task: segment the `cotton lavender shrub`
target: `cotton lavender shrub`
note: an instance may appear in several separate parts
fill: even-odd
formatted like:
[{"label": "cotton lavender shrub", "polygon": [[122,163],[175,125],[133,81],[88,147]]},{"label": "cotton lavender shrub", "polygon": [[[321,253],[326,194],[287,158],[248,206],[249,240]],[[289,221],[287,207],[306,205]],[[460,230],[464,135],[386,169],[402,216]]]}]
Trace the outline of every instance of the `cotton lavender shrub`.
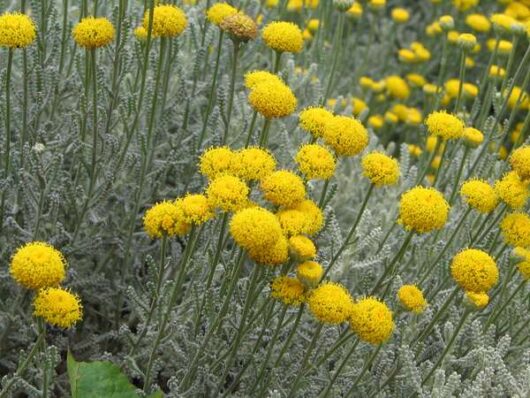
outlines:
[{"label": "cotton lavender shrub", "polygon": [[530,1],[428,0],[320,0],[40,1],[0,1],[0,256],[0,397],[452,397],[526,397],[530,395],[529,287],[530,269],[530,142]]}]

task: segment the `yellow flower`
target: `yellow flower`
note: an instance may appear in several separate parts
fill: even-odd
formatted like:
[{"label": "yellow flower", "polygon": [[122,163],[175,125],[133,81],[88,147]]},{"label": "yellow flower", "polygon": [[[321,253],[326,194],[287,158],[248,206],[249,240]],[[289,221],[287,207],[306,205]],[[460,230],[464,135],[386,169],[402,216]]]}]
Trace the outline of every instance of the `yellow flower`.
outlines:
[{"label": "yellow flower", "polygon": [[37,242],[30,242],[17,249],[11,260],[9,272],[12,278],[21,285],[29,289],[39,289],[47,287],[56,286],[64,280],[65,274],[66,261],[61,253],[48,243],[36,241]]},{"label": "yellow flower", "polygon": [[489,301],[489,297],[487,293],[483,292],[476,292],[466,291],[465,294],[466,301],[468,305],[472,308],[477,310],[485,308],[488,305]]},{"label": "yellow flower", "polygon": [[488,32],[491,28],[491,24],[487,17],[483,15],[479,14],[470,14],[466,16],[465,23],[472,29],[477,32]]},{"label": "yellow flower", "polygon": [[513,169],[518,175],[522,180],[530,180],[530,146],[526,145],[516,149],[512,154],[509,161]]},{"label": "yellow flower", "polygon": [[354,156],[361,152],[368,145],[369,137],[365,127],[356,119],[352,117],[340,116],[333,116],[325,126],[323,136],[325,143],[333,148],[338,155],[343,156]]},{"label": "yellow flower", "polygon": [[280,53],[284,52],[297,53],[301,51],[303,47],[303,35],[301,29],[295,24],[290,22],[276,21],[268,24],[263,30],[262,36],[265,43],[268,47]]},{"label": "yellow flower", "polygon": [[317,251],[315,246],[313,242],[307,237],[303,235],[296,235],[289,238],[289,249],[293,257],[297,260],[301,261],[305,261],[313,259],[316,255]]},{"label": "yellow flower", "polygon": [[65,329],[69,328],[82,319],[82,305],[77,295],[73,294],[67,290],[60,288],[46,288],[39,291],[36,296],[33,303],[34,309],[34,315],[37,317],[42,317],[48,324]]},{"label": "yellow flower", "polygon": [[440,137],[446,140],[461,138],[464,134],[464,123],[457,117],[443,111],[438,112],[434,112],[429,115],[425,121],[429,134]]},{"label": "yellow flower", "polygon": [[473,49],[473,48],[477,43],[477,39],[473,34],[467,33],[463,33],[458,36],[457,43],[463,48],[469,50]]},{"label": "yellow flower", "polygon": [[275,266],[283,264],[287,261],[289,257],[288,246],[288,241],[282,234],[277,241],[273,244],[269,246],[266,246],[258,250],[249,250],[248,254],[250,259],[251,259],[257,263],[263,265]]},{"label": "yellow flower", "polygon": [[387,185],[393,185],[397,183],[400,175],[399,164],[396,159],[379,152],[373,152],[364,156],[362,160],[363,175],[371,181],[375,186],[379,187]]},{"label": "yellow flower", "polygon": [[228,175],[222,175],[211,181],[206,191],[209,203],[212,208],[217,208],[226,212],[231,212],[239,210],[247,204],[248,196],[250,191],[247,185],[240,179],[236,177]]},{"label": "yellow flower", "polygon": [[498,206],[498,197],[493,187],[484,180],[472,179],[463,183],[460,192],[465,203],[471,207],[482,213],[490,213]]},{"label": "yellow flower", "polygon": [[495,286],[498,280],[499,274],[497,266],[494,259],[487,253],[481,250],[475,249],[465,249],[453,257],[450,268],[452,277],[455,281],[462,289],[476,293],[485,292]]},{"label": "yellow flower", "polygon": [[351,329],[357,334],[358,338],[366,342],[376,345],[381,344],[388,340],[391,336],[395,326],[392,313],[386,304],[373,297],[367,297],[362,299],[354,304],[350,320]]},{"label": "yellow flower", "polygon": [[415,157],[419,157],[422,153],[423,152],[421,148],[419,146],[410,144],[408,146],[409,155],[410,154]]},{"label": "yellow flower", "polygon": [[460,11],[465,11],[478,5],[479,1],[480,0],[452,0],[452,2],[455,8],[456,8]]},{"label": "yellow flower", "polygon": [[283,85],[283,80],[276,75],[267,71],[259,70],[255,70],[257,71],[252,71],[245,74],[244,79],[244,83],[246,88],[251,90],[255,88],[259,84],[263,82],[282,83]]},{"label": "yellow flower", "polygon": [[274,245],[279,239],[282,234],[282,230],[279,222],[274,214],[263,208],[256,207],[239,210],[232,218],[230,222],[230,233],[237,244],[247,250],[258,251]]},{"label": "yellow flower", "polygon": [[352,98],[351,104],[352,106],[352,112],[354,116],[359,116],[364,110],[368,108],[366,102],[359,98]]},{"label": "yellow flower", "polygon": [[209,8],[206,12],[207,19],[212,23],[219,26],[224,19],[230,16],[237,14],[238,10],[230,5],[226,3],[216,3]]},{"label": "yellow flower", "polygon": [[385,78],[386,88],[389,95],[394,98],[401,100],[407,99],[410,95],[410,89],[408,85],[404,79],[397,75],[393,75]]},{"label": "yellow flower", "polygon": [[[157,5],[153,11],[154,15],[152,23],[152,37],[173,37],[178,36],[186,29],[188,22],[185,13],[179,7],[172,5]],[[147,10],[144,15],[143,21],[143,25],[146,30],[149,30],[150,18],[150,10]]]},{"label": "yellow flower", "polygon": [[514,256],[518,258],[518,259],[522,261],[518,261],[517,266],[520,273],[524,280],[530,280],[530,250],[520,247],[516,247],[513,251]]},{"label": "yellow flower", "polygon": [[424,297],[422,292],[417,286],[413,285],[402,285],[396,294],[401,304],[409,311],[419,314],[423,312],[427,306],[427,302]]},{"label": "yellow flower", "polygon": [[182,212],[174,202],[164,201],[155,205],[148,210],[146,212],[143,219],[144,229],[151,239],[160,238],[165,235],[169,237],[176,236],[182,236],[189,232],[191,226],[184,221]]},{"label": "yellow flower", "polygon": [[238,13],[227,17],[220,23],[220,28],[225,31],[229,33],[232,39],[238,41],[242,42],[246,42],[250,40],[254,40],[258,34],[258,28],[256,22],[250,17],[242,13]]},{"label": "yellow flower", "polygon": [[145,41],[147,38],[148,33],[146,29],[142,26],[139,26],[134,29],[134,34],[137,39],[141,41]]},{"label": "yellow flower", "polygon": [[271,286],[271,296],[276,299],[282,301],[285,305],[298,307],[305,301],[305,297],[304,292],[305,289],[301,282],[297,279],[292,277],[282,276],[278,276],[272,281]]},{"label": "yellow flower", "polygon": [[261,114],[268,119],[285,117],[295,112],[297,104],[297,100],[291,89],[286,85],[282,83],[269,80],[265,80],[257,84],[250,92],[248,100],[253,109]]},{"label": "yellow flower", "polygon": [[320,322],[332,324],[339,324],[348,320],[352,314],[353,306],[353,300],[350,294],[342,285],[332,282],[328,282],[321,285],[312,291],[307,301],[311,312]]},{"label": "yellow flower", "polygon": [[324,272],[323,267],[318,263],[314,261],[307,261],[298,265],[296,271],[297,277],[302,283],[310,288],[316,287],[320,281]]},{"label": "yellow flower", "polygon": [[317,144],[306,144],[301,147],[295,157],[295,160],[300,170],[308,180],[317,179],[326,180],[330,178],[334,175],[336,164],[334,156],[329,150],[322,146]]},{"label": "yellow flower", "polygon": [[444,198],[442,194],[433,188],[426,188],[418,186],[408,191],[402,195],[400,202],[400,215],[399,222],[403,225],[406,230],[411,230],[418,233],[424,233],[443,228],[447,220],[450,207]]},{"label": "yellow flower", "polygon": [[246,181],[261,180],[274,172],[276,165],[276,161],[273,156],[268,150],[257,147],[250,147],[237,151],[233,160],[233,165],[231,168],[234,174],[238,177]]},{"label": "yellow flower", "polygon": [[503,220],[500,225],[501,232],[506,243],[514,246],[518,246],[526,248],[530,247],[530,217],[524,213],[513,213],[506,216]]},{"label": "yellow flower", "polygon": [[115,30],[111,22],[106,18],[85,17],[73,28],[73,38],[79,46],[89,49],[104,47],[111,43],[115,35]]},{"label": "yellow flower", "polygon": [[464,137],[465,142],[469,147],[474,148],[478,147],[484,140],[484,136],[482,132],[477,129],[470,127],[468,127],[464,129],[464,134],[463,139]]},{"label": "yellow flower", "polygon": [[501,200],[513,209],[519,209],[525,206],[529,196],[528,183],[522,181],[517,172],[513,171],[508,173],[501,179],[496,182],[494,188]]},{"label": "yellow flower", "polygon": [[493,78],[504,78],[504,77],[506,73],[505,69],[497,65],[492,65],[490,68],[489,72],[489,76]]},{"label": "yellow flower", "polygon": [[361,4],[357,2],[355,2],[348,10],[346,14],[354,19],[357,19],[361,17],[363,12],[363,9]]},{"label": "yellow flower", "polygon": [[373,115],[368,118],[368,122],[367,122],[370,127],[377,130],[378,129],[382,128],[384,125],[385,120],[382,115],[380,115],[376,114],[378,115]]},{"label": "yellow flower", "polygon": [[506,14],[497,13],[492,15],[491,15],[490,19],[494,27],[503,33],[514,33],[515,30],[520,29],[522,32],[522,24],[512,17]]},{"label": "yellow flower", "polygon": [[280,210],[277,215],[283,230],[286,235],[290,236],[303,234],[311,236],[319,232],[323,226],[324,217],[321,209],[311,200],[305,200],[293,208],[289,209]]},{"label": "yellow flower", "polygon": [[26,15],[17,12],[13,13],[9,12],[4,12],[0,17],[0,47],[17,48],[23,48],[32,44],[36,37],[36,28],[32,19]]},{"label": "yellow flower", "polygon": [[201,225],[214,217],[214,213],[209,204],[206,196],[199,194],[187,194],[185,197],[177,199],[175,202],[176,207],[181,214],[180,218],[184,223],[188,224]]},{"label": "yellow flower", "polygon": [[221,147],[212,147],[205,151],[200,158],[199,165],[200,173],[210,179],[214,179],[221,175],[228,174],[232,174],[236,158],[236,154],[227,146]]},{"label": "yellow flower", "polygon": [[408,10],[407,10],[403,8],[394,8],[391,13],[391,16],[394,22],[399,23],[405,23],[409,20],[410,16]]},{"label": "yellow flower", "polygon": [[278,206],[287,207],[295,206],[304,200],[306,193],[305,186],[302,179],[292,172],[285,170],[280,170],[269,175],[262,180],[260,185],[264,195],[265,199]]},{"label": "yellow flower", "polygon": [[320,21],[317,19],[310,19],[307,24],[307,28],[311,33],[315,33],[318,29],[320,24]]},{"label": "yellow flower", "polygon": [[310,133],[316,138],[322,137],[324,133],[325,127],[330,120],[334,117],[333,114],[324,108],[318,107],[309,107],[300,112],[299,119],[299,126]]},{"label": "yellow flower", "polygon": [[409,83],[410,84],[417,87],[423,87],[426,83],[427,85],[427,81],[423,75],[416,73],[410,73],[406,75],[406,79]]}]

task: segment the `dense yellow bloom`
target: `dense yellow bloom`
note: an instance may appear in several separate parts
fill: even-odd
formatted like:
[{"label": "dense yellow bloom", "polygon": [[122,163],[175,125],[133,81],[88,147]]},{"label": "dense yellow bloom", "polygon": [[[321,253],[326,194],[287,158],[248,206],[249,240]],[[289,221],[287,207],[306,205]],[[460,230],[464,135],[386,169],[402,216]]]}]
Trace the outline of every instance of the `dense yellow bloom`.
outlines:
[{"label": "dense yellow bloom", "polygon": [[404,79],[396,75],[392,75],[385,78],[386,89],[389,95],[394,98],[401,100],[407,99],[410,95],[410,89],[408,85]]},{"label": "dense yellow bloom", "polygon": [[222,147],[212,147],[205,151],[200,158],[199,167],[200,173],[210,179],[214,179],[220,175],[233,173],[233,169],[235,162],[236,155],[227,145]]},{"label": "dense yellow bloom", "polygon": [[433,188],[426,188],[418,186],[408,191],[402,195],[399,206],[400,215],[399,220],[406,230],[411,230],[418,233],[426,233],[434,230],[443,228],[447,220],[450,207],[441,193]]},{"label": "dense yellow bloom", "polygon": [[477,43],[477,38],[473,34],[467,33],[463,33],[458,36],[457,43],[463,48],[469,50],[473,49],[473,48]]},{"label": "dense yellow bloom", "polygon": [[276,161],[273,156],[268,150],[257,147],[249,147],[236,152],[233,162],[233,166],[231,168],[234,174],[240,178],[247,181],[261,180],[274,172],[276,165]]},{"label": "dense yellow bloom", "polygon": [[395,326],[392,313],[386,304],[373,297],[366,297],[355,303],[353,306],[352,314],[350,318],[350,325],[353,331],[357,334],[358,338],[366,342],[376,345],[386,342],[391,336]]},{"label": "dense yellow bloom", "polygon": [[257,251],[267,247],[273,246],[278,240],[282,234],[282,230],[279,222],[275,215],[264,208],[256,207],[239,210],[232,218],[230,222],[230,233],[237,244],[247,250]]},{"label": "dense yellow bloom", "polygon": [[409,154],[415,157],[419,157],[422,153],[423,152],[421,148],[419,146],[411,144],[409,144],[408,147]]},{"label": "dense yellow bloom", "polygon": [[320,281],[323,275],[324,271],[323,267],[318,263],[314,261],[307,261],[298,265],[296,270],[297,278],[305,285],[311,288],[316,287]]},{"label": "dense yellow bloom", "polygon": [[148,33],[146,29],[142,26],[139,26],[134,29],[134,34],[137,39],[141,41],[145,41],[147,39]]},{"label": "dense yellow bloom", "polygon": [[0,15],[0,47],[17,48],[23,48],[32,44],[36,36],[36,28],[33,20],[29,17],[27,15],[15,12],[15,13],[6,12]]},{"label": "dense yellow bloom", "polygon": [[476,292],[466,291],[465,293],[465,297],[468,304],[469,305],[474,309],[482,309],[484,308],[488,305],[489,301],[489,297],[487,293],[483,292]]},{"label": "dense yellow bloom", "polygon": [[520,273],[524,280],[530,280],[530,250],[520,247],[516,247],[513,252],[515,256],[522,260],[517,263],[517,266]]},{"label": "dense yellow bloom", "polygon": [[387,185],[395,185],[399,179],[400,173],[399,164],[396,159],[379,152],[373,152],[363,156],[362,163],[363,175],[371,181],[375,186],[379,187]]},{"label": "dense yellow bloom", "polygon": [[316,256],[317,250],[314,243],[307,237],[303,235],[296,235],[289,238],[289,249],[291,254],[296,260],[301,261],[305,261],[313,259]]},{"label": "dense yellow bloom", "polygon": [[523,31],[522,24],[512,17],[506,14],[498,13],[491,15],[490,19],[494,27],[502,32],[509,33],[514,33],[515,30]]},{"label": "dense yellow bloom", "polygon": [[413,285],[403,285],[398,289],[397,296],[401,304],[408,310],[418,314],[423,312],[427,306],[427,302],[424,297],[422,292],[417,286]]},{"label": "dense yellow bloom", "polygon": [[250,259],[251,259],[257,263],[263,265],[275,266],[280,265],[286,263],[289,257],[288,242],[286,238],[282,234],[277,241],[273,244],[269,246],[264,246],[263,248],[256,250],[249,250],[248,254]]},{"label": "dense yellow bloom", "polygon": [[361,17],[363,12],[363,9],[361,4],[357,2],[355,2],[347,11],[347,15],[353,18],[353,19],[357,19]]},{"label": "dense yellow bloom", "polygon": [[303,234],[311,236],[319,232],[323,226],[324,217],[321,209],[311,200],[305,200],[293,208],[281,210],[276,214],[278,218],[285,234],[291,236]]},{"label": "dense yellow bloom", "polygon": [[445,140],[461,138],[464,134],[464,123],[457,117],[442,111],[430,113],[426,119],[425,123],[427,127],[429,134],[440,137]]},{"label": "dense yellow bloom", "polygon": [[309,308],[311,312],[320,322],[332,324],[339,324],[348,320],[352,314],[353,306],[353,300],[350,294],[342,285],[332,282],[328,282],[321,285],[312,291],[308,299]]},{"label": "dense yellow bloom", "polygon": [[269,175],[261,181],[261,186],[265,199],[278,206],[287,207],[295,206],[304,200],[306,193],[304,182],[298,175],[286,170],[280,170]]},{"label": "dense yellow bloom", "polygon": [[461,288],[467,291],[478,293],[487,291],[497,284],[499,274],[498,269],[494,259],[487,253],[481,250],[475,249],[465,249],[453,257],[450,268],[452,277]]},{"label": "dense yellow bloom", "polygon": [[467,14],[465,21],[468,26],[472,29],[477,32],[488,32],[491,28],[491,24],[487,17],[481,14],[469,14],[468,16]]},{"label": "dense yellow bloom", "polygon": [[354,156],[361,152],[368,145],[369,137],[365,127],[356,119],[352,117],[340,116],[334,116],[325,126],[323,137],[326,144],[332,147],[339,156]]},{"label": "dense yellow bloom", "polygon": [[309,107],[300,112],[299,119],[299,126],[310,133],[316,138],[322,137],[324,133],[325,127],[330,120],[334,117],[333,114],[324,108],[318,107]]},{"label": "dense yellow bloom", "polygon": [[292,277],[282,276],[278,276],[272,281],[271,286],[271,295],[272,297],[281,301],[286,305],[293,306],[299,306],[305,301],[304,288],[303,284],[297,279]]},{"label": "dense yellow bloom", "polygon": [[11,276],[16,282],[25,287],[31,289],[39,289],[47,287],[56,286],[64,280],[65,276],[65,272],[66,262],[62,254],[52,246],[44,242],[34,241],[36,242],[30,242],[17,249],[11,260],[9,272]]},{"label": "dense yellow bloom", "polygon": [[383,127],[384,125],[385,120],[383,116],[378,114],[377,114],[369,117],[367,122],[370,127],[376,130],[377,130]]},{"label": "dense yellow bloom", "polygon": [[366,102],[359,98],[354,97],[351,102],[352,108],[352,112],[354,116],[359,116],[364,110],[368,108]]},{"label": "dense yellow bloom", "polygon": [[232,39],[241,42],[246,42],[250,40],[254,40],[258,34],[258,28],[256,22],[250,17],[242,13],[238,13],[227,17],[220,23],[220,27],[223,31],[228,32]]},{"label": "dense yellow bloom", "polygon": [[270,80],[266,80],[257,84],[250,92],[248,100],[253,109],[261,114],[268,119],[285,117],[295,112],[297,104],[297,100],[291,89],[285,84]]},{"label": "dense yellow bloom", "polygon": [[463,138],[464,138],[466,144],[470,147],[475,148],[479,146],[484,140],[484,136],[482,132],[477,129],[470,127],[468,127],[464,129],[464,134]]},{"label": "dense yellow bloom", "polygon": [[406,75],[406,79],[408,82],[410,84],[417,87],[423,87],[426,83],[427,85],[427,81],[423,75],[416,73],[410,73]]},{"label": "dense yellow bloom", "polygon": [[482,213],[490,213],[498,206],[498,197],[492,186],[487,181],[476,179],[472,179],[463,183],[460,192],[465,203],[471,207]]},{"label": "dense yellow bloom", "polygon": [[492,65],[490,68],[489,72],[489,76],[495,78],[502,78],[504,77],[506,73],[505,69],[497,65]]},{"label": "dense yellow bloom", "polygon": [[201,225],[214,217],[214,213],[208,202],[206,195],[196,194],[189,194],[184,197],[180,198],[175,201],[176,206],[181,215],[179,217],[185,224]]},{"label": "dense yellow bloom", "polygon": [[524,213],[513,213],[506,216],[500,224],[501,233],[506,243],[517,247],[530,248],[530,217]]},{"label": "dense yellow bloom", "polygon": [[407,10],[403,8],[394,8],[391,13],[391,16],[394,22],[399,23],[405,23],[409,20],[410,16],[408,10]]},{"label": "dense yellow bloom", "polygon": [[516,149],[512,154],[509,161],[514,171],[517,173],[521,180],[530,180],[530,146],[526,145]]},{"label": "dense yellow bloom", "polygon": [[519,209],[525,206],[529,196],[528,183],[524,182],[515,171],[513,171],[508,173],[501,179],[495,183],[495,190],[503,202],[513,209]]},{"label": "dense yellow bloom", "polygon": [[115,35],[115,29],[111,22],[106,18],[85,17],[75,26],[72,33],[74,39],[79,46],[89,49],[104,47],[111,43]]},{"label": "dense yellow bloom", "polygon": [[248,196],[250,191],[247,185],[240,179],[234,176],[226,175],[222,175],[211,181],[206,191],[209,203],[212,208],[217,208],[223,211],[230,212],[239,210],[247,204]]},{"label": "dense yellow bloom", "polygon": [[369,0],[368,5],[371,9],[376,10],[383,9],[386,4],[386,0]]},{"label": "dense yellow bloom", "polygon": [[334,156],[329,150],[322,146],[317,144],[306,144],[301,147],[295,157],[295,160],[300,170],[308,180],[315,179],[319,179],[326,180],[330,178],[334,175],[336,164]]},{"label": "dense yellow bloom", "polygon": [[[179,7],[172,5],[158,5],[153,9],[154,15],[152,25],[152,37],[173,37],[178,36],[186,29],[188,22],[185,13]],[[150,10],[147,10],[144,15],[143,21],[143,25],[146,30],[149,30],[150,18]]]},{"label": "dense yellow bloom", "polygon": [[65,329],[69,328],[82,319],[82,305],[77,295],[73,294],[67,290],[60,288],[46,288],[39,291],[36,296],[33,303],[34,309],[34,315],[37,317],[42,317],[48,324]]},{"label": "dense yellow bloom", "polygon": [[479,1],[480,0],[452,0],[452,2],[455,8],[456,8],[460,11],[465,11],[478,5]]},{"label": "dense yellow bloom", "polygon": [[184,221],[182,212],[176,204],[175,202],[163,201],[165,202],[158,203],[146,211],[143,219],[144,229],[151,239],[162,238],[164,235],[169,237],[176,236],[182,236],[189,232],[190,229],[190,225]]},{"label": "dense yellow bloom", "polygon": [[230,5],[226,3],[216,3],[209,8],[206,13],[208,20],[215,25],[219,26],[224,19],[230,16],[237,14],[238,10]]},{"label": "dense yellow bloom", "polygon": [[244,81],[245,87],[251,90],[255,88],[259,83],[266,82],[279,83],[283,83],[282,79],[276,75],[270,72],[262,70],[257,70],[246,73],[244,77]]},{"label": "dense yellow bloom", "polygon": [[266,45],[277,52],[286,52],[297,53],[301,51],[303,47],[303,37],[302,32],[296,24],[290,22],[276,21],[268,24],[263,30],[262,36]]}]

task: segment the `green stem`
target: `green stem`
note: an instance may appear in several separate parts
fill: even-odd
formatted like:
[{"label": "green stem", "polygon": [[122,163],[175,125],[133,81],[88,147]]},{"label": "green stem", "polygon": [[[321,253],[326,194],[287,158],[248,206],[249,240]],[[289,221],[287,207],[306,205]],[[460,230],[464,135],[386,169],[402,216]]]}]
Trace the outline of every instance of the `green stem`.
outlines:
[{"label": "green stem", "polygon": [[228,137],[233,106],[234,99],[237,68],[240,46],[239,42],[233,40],[233,54],[232,67],[230,81],[229,97],[227,113],[226,118],[226,123],[225,130],[222,141],[222,145],[226,144]]},{"label": "green stem", "polygon": [[[6,132],[5,130],[6,137],[5,141],[4,166],[4,178],[9,178],[10,164],[11,140],[11,120],[10,115],[11,103],[10,86],[12,70],[13,56],[13,49],[9,47],[8,53],[7,68],[6,73],[5,94],[6,98],[5,115],[5,124]],[[0,230],[2,229],[4,217],[5,201],[6,192],[7,191],[3,190],[0,208]]]},{"label": "green stem", "polygon": [[338,62],[342,52],[342,40],[344,29],[344,25],[345,13],[340,11],[338,18],[338,25],[335,34],[332,48],[334,52],[333,57],[331,71],[329,75],[326,89],[325,94],[321,102],[321,105],[324,106],[331,93],[333,86],[336,71]]},{"label": "green stem", "polygon": [[454,182],[449,204],[452,205],[455,199],[458,192],[458,188],[460,183],[460,181],[465,164],[469,150],[469,146],[465,145],[464,151],[457,175]]},{"label": "green stem", "polygon": [[445,141],[445,143],[443,151],[441,155],[440,162],[438,167],[436,170],[436,171],[433,183],[432,182],[433,187],[436,187],[441,173],[442,167],[443,169],[444,161],[446,156],[448,145],[449,147],[449,142],[447,141]]},{"label": "green stem", "polygon": [[249,128],[248,134],[247,137],[245,144],[245,148],[247,148],[249,147],[251,143],[254,130],[257,119],[258,113],[257,111],[254,111],[253,114]]},{"label": "green stem", "polygon": [[281,59],[282,53],[278,52],[274,52],[274,60],[275,58],[274,64],[273,73],[276,74],[279,72],[281,65]]},{"label": "green stem", "polygon": [[466,52],[464,48],[462,48],[460,60],[459,75],[459,87],[456,102],[455,101],[454,113],[457,114],[459,113],[461,102],[463,89],[465,76],[465,69]]},{"label": "green stem", "polygon": [[348,391],[345,396],[348,397],[352,396],[355,388],[358,384],[366,372],[373,363],[382,347],[382,344],[379,344],[363,367],[360,373],[357,377]]},{"label": "green stem", "polygon": [[[497,318],[501,315],[503,311],[517,294],[524,286],[525,285],[527,281],[523,279],[520,283],[505,302],[502,305],[497,312],[492,311],[492,312],[486,323],[483,330],[487,330],[488,326],[496,321]],[[504,292],[505,288],[503,285],[503,290]],[[506,278],[507,281],[510,278]],[[503,295],[501,291],[501,296]]]},{"label": "green stem", "polygon": [[262,131],[261,130],[259,141],[259,146],[264,148],[267,147],[268,143],[268,137],[271,124],[271,119],[265,119],[265,120]]},{"label": "green stem", "polygon": [[320,396],[323,398],[327,398],[335,382],[342,372],[344,368],[355,351],[359,341],[358,337],[353,344],[350,350],[337,369],[335,373],[330,381],[327,386],[325,390]]}]

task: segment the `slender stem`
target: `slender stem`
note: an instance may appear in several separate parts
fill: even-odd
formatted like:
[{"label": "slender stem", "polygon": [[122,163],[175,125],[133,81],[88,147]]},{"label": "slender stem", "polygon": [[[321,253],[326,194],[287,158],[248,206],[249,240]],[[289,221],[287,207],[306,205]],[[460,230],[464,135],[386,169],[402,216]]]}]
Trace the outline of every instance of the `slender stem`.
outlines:
[{"label": "slender stem", "polygon": [[233,106],[234,99],[237,68],[240,46],[239,42],[233,40],[233,55],[230,85],[228,106],[226,118],[226,123],[225,130],[222,141],[222,145],[226,144],[228,138]]},{"label": "slender stem", "polygon": [[274,64],[273,73],[276,74],[279,72],[281,65],[281,57],[282,53],[274,51],[274,60],[275,58]]},{"label": "slender stem", "polygon": [[445,143],[441,156],[439,165],[437,169],[436,170],[435,176],[432,184],[434,188],[435,187],[436,187],[444,164],[445,156],[446,158],[447,149],[449,145],[448,141],[445,141]]},{"label": "slender stem", "polygon": [[359,342],[359,341],[358,337],[353,344],[350,350],[337,369],[335,373],[330,381],[327,386],[325,390],[320,396],[323,398],[327,398],[335,382],[342,372],[344,368],[349,361],[350,358],[353,354],[354,353]]},{"label": "slender stem", "polygon": [[463,170],[465,165],[467,156],[469,152],[469,146],[466,145],[464,149],[464,154],[463,152],[462,158],[458,171],[457,175],[454,181],[453,187],[449,203],[451,206],[454,202],[454,198],[455,199],[458,192],[458,189]]},{"label": "slender stem", "polygon": [[334,52],[333,55],[332,65],[330,73],[328,77],[327,85],[324,97],[322,99],[321,104],[325,105],[327,100],[330,96],[334,81],[338,62],[342,52],[342,40],[344,28],[345,13],[340,11],[338,18],[338,25],[335,34],[332,48]]},{"label": "slender stem", "polygon": [[497,318],[501,315],[503,311],[517,294],[524,286],[527,281],[523,279],[520,283],[508,298],[502,305],[497,312],[492,311],[492,312],[484,327],[484,330],[487,330],[488,326],[496,321]]},{"label": "slender stem", "polygon": [[245,148],[248,148],[251,143],[254,130],[257,119],[258,113],[257,111],[254,111],[253,114],[249,128],[249,129],[247,137],[245,144]]},{"label": "slender stem", "polygon": [[326,203],[326,198],[329,187],[330,181],[332,179],[327,179],[324,184],[321,194],[318,206],[319,206],[322,210]]},{"label": "slender stem", "polygon": [[268,142],[268,135],[271,124],[271,119],[266,118],[268,119],[265,119],[264,124],[262,130],[260,134],[259,142],[259,146],[264,148],[267,146]]},{"label": "slender stem", "polygon": [[[5,94],[6,98],[5,115],[5,124],[6,132],[5,130],[6,137],[5,141],[4,166],[4,178],[8,178],[10,169],[11,136],[10,113],[11,104],[10,101],[10,86],[12,69],[13,57],[13,49],[9,48],[8,52],[8,56],[6,76]],[[3,189],[0,210],[0,231],[3,226],[5,202],[6,191]]]},{"label": "slender stem", "polygon": [[455,101],[454,113],[457,114],[459,113],[461,102],[465,76],[465,69],[466,51],[463,47],[462,49],[460,58],[459,77],[459,87],[456,102]]},{"label": "slender stem", "polygon": [[360,373],[357,377],[348,391],[345,396],[348,397],[352,396],[354,390],[366,372],[373,363],[382,347],[382,344],[379,344],[363,367]]}]

